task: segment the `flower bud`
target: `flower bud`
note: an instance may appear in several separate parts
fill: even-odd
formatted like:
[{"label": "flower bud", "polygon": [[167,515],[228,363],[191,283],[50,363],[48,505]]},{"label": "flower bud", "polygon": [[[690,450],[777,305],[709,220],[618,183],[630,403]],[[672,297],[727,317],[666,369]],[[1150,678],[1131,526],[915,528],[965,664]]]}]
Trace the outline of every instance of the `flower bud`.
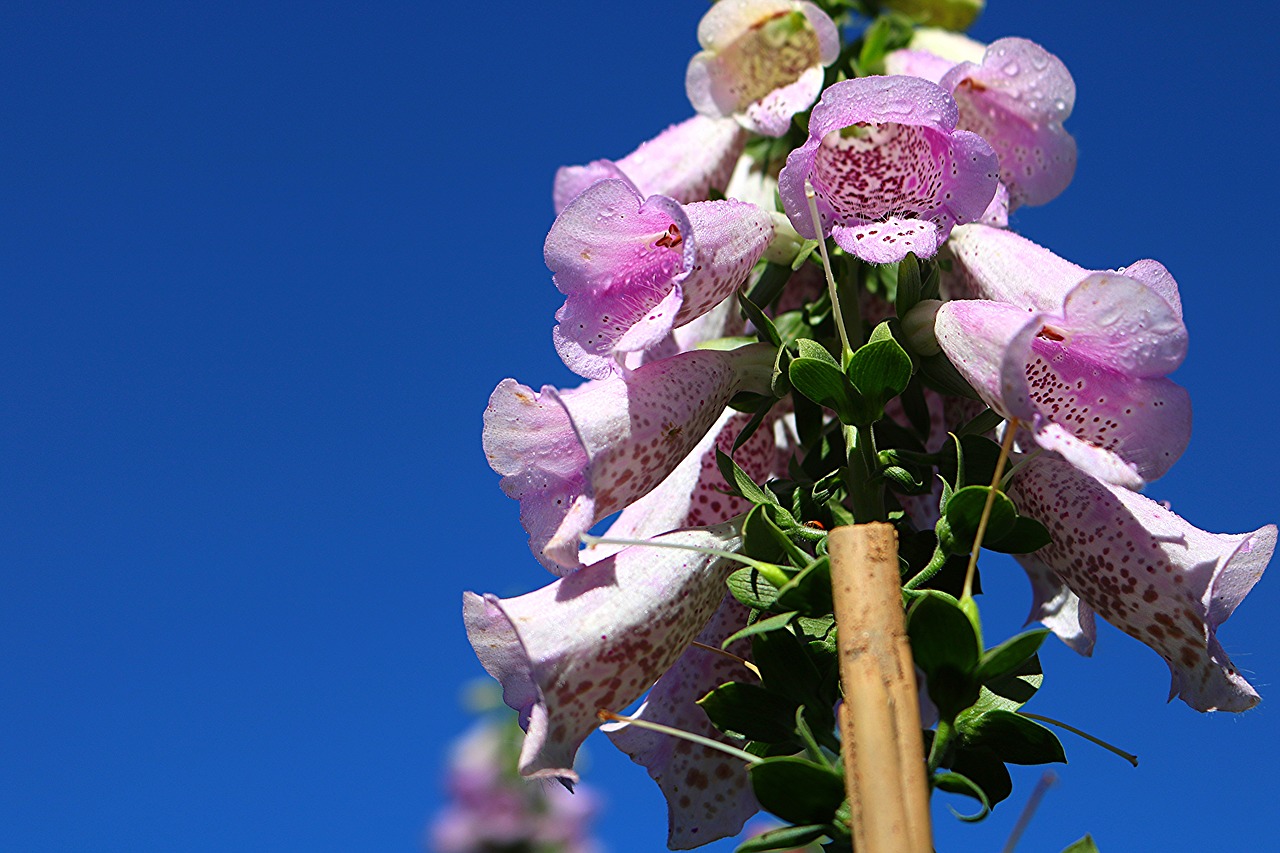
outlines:
[{"label": "flower bud", "polygon": [[902,330],[909,349],[916,354],[927,357],[938,354],[941,350],[934,331],[935,319],[939,310],[944,303],[940,300],[930,299],[918,302],[902,319]]}]

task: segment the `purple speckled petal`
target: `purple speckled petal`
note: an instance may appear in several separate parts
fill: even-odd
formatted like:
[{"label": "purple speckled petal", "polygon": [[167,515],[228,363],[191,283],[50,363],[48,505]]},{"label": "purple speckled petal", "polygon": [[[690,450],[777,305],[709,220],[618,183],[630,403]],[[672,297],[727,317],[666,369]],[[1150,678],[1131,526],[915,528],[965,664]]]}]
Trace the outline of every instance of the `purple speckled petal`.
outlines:
[{"label": "purple speckled petal", "polygon": [[1169,664],[1172,675],[1171,699],[1175,694],[1197,710],[1243,711],[1258,703],[1258,694],[1234,668],[1216,636],[1216,630],[1260,577],[1275,549],[1277,534],[1274,524],[1246,534],[1214,534],[1199,530],[1163,506],[1139,494],[1099,482],[1059,460],[1044,458],[1034,461],[1016,475],[1011,494],[1020,511],[1046,525],[1054,540],[1034,556],[1058,575],[1077,596],[1115,626],[1157,651]]},{"label": "purple speckled petal", "polygon": [[[995,154],[982,138],[966,132],[955,132],[956,108],[953,100],[939,87],[918,77],[896,76],[849,79],[830,86],[812,112],[807,142],[791,152],[779,177],[779,193],[788,217],[799,234],[812,239],[815,234],[805,190],[806,182],[813,184],[822,235],[835,234],[844,248],[867,261],[882,263],[899,261],[909,250],[929,258],[946,239],[954,224],[978,220],[989,204],[998,184]],[[871,236],[868,229],[887,224],[890,229]],[[902,220],[926,223],[922,229],[914,229]]]},{"label": "purple speckled petal", "polygon": [[885,58],[885,70],[887,75],[903,75],[921,78],[936,84],[956,65],[956,61],[942,57],[928,51],[908,48],[891,51]]},{"label": "purple speckled petal", "polygon": [[[471,644],[485,669],[502,683],[505,702],[518,712],[527,734],[520,760],[520,772],[527,776],[578,779],[572,765],[579,745],[598,724],[598,709],[618,711],[640,697],[661,674],[671,667],[722,601],[724,580],[736,565],[730,561],[686,550],[633,546],[612,557],[568,575],[535,592],[509,599],[465,593],[464,619]],[[658,537],[660,541],[735,551],[741,542],[732,524],[715,528],[681,531]]]},{"label": "purple speckled petal", "polygon": [[977,222],[981,224],[995,228],[1004,229],[1008,227],[1009,207],[1009,195],[1007,187],[1002,182],[997,185],[995,194]]},{"label": "purple speckled petal", "polygon": [[1096,642],[1096,624],[1094,611],[1066,586],[1054,571],[1035,555],[1015,555],[1028,576],[1032,586],[1033,602],[1027,622],[1040,621],[1069,647],[1083,656],[1091,656]]},{"label": "purple speckled petal", "polygon": [[699,24],[698,37],[704,50],[691,59],[686,75],[686,92],[695,109],[706,116],[733,117],[752,132],[775,137],[785,134],[793,115],[809,107],[822,89],[823,67],[837,59],[840,37],[833,21],[814,4],[792,0],[721,0],[708,11]]},{"label": "purple speckled petal", "polygon": [[729,399],[743,389],[768,394],[774,354],[771,346],[753,345],[730,351],[697,350],[645,365],[626,376],[594,382],[562,392],[546,385],[539,394],[511,379],[504,380],[492,394],[484,418],[483,444],[492,468],[501,475],[503,492],[521,503],[521,522],[530,536],[531,550],[549,569],[560,574],[579,566],[579,537],[594,524],[651,491],[684,459],[722,413]]},{"label": "purple speckled petal", "polygon": [[1145,284],[1163,297],[1178,318],[1182,318],[1182,308],[1177,283],[1167,269],[1160,262],[1150,259],[1142,259],[1118,270],[1122,274]]},{"label": "purple speckled petal", "polygon": [[1162,377],[1174,371],[1184,360],[1188,345],[1185,325],[1166,299],[1146,285],[1128,276],[1112,273],[1094,273],[1079,283],[1066,297],[1063,308],[1064,324],[1072,350],[1133,377],[1142,378]]},{"label": "purple speckled petal", "polygon": [[[940,346],[987,403],[1006,417],[1018,417],[1027,425],[1039,445],[1059,453],[1094,476],[1134,489],[1164,474],[1184,451],[1190,438],[1191,412],[1187,391],[1145,365],[1157,362],[1162,350],[1117,320],[1114,325],[1123,335],[1107,340],[1109,310],[1098,306],[1103,297],[1125,301],[1137,287],[1140,295],[1150,292],[1134,281],[1116,278],[1128,284],[1107,289],[1092,277],[1081,283],[1079,295],[1067,298],[1067,318],[1027,312],[1007,304],[977,300],[956,300],[940,307],[934,328]],[[1150,293],[1150,301],[1169,308],[1158,296]],[[1129,373],[1117,366],[1131,363],[1138,365]],[[1141,361],[1143,352],[1156,353],[1149,362]]]},{"label": "purple speckled petal", "polygon": [[1004,38],[990,44],[981,64],[963,63],[950,70],[941,80],[941,86],[954,95],[960,110],[959,127],[976,132],[988,140],[999,156],[1001,180],[1009,187],[1012,206],[1045,204],[1060,194],[1071,181],[1076,165],[1076,142],[1061,126],[1071,113],[1075,98],[1075,84],[1061,60],[1033,42],[1018,38]]},{"label": "purple speckled petal", "polygon": [[[612,539],[644,539],[679,528],[709,526],[727,521],[751,509],[751,502],[725,493],[726,485],[716,463],[716,449],[729,453],[733,443],[752,417],[748,414],[726,410],[702,439],[666,479],[646,495],[627,506],[603,535]],[[757,483],[785,474],[785,467],[779,467],[776,441],[773,428],[778,415],[771,413],[752,436],[733,456],[739,466]],[[622,546],[601,543],[588,545],[580,554],[583,562],[592,563],[619,550]]]},{"label": "purple speckled petal", "polygon": [[584,377],[601,379],[621,370],[622,355],[653,347],[665,339],[671,330],[711,310],[740,286],[775,236],[772,217],[753,205],[728,200],[680,205],[668,197],[654,196],[644,201],[627,182],[607,180],[594,184],[577,197],[555,221],[545,243],[545,259],[567,301],[555,315],[559,322],[552,337],[565,364]]},{"label": "purple speckled petal", "polygon": [[940,242],[940,229],[935,223],[925,220],[892,216],[882,221],[875,221],[855,226],[836,225],[831,228],[831,234],[836,243],[844,250],[866,261],[873,263],[895,263],[903,259],[908,252],[913,252],[919,257],[930,257],[936,253]]},{"label": "purple speckled petal", "polygon": [[[761,808],[753,795],[744,762],[703,746],[624,723],[611,723],[602,727],[616,747],[647,769],[667,799],[669,820],[668,849],[686,850],[739,833],[745,821]],[[732,681],[752,682],[757,678],[732,658],[693,646],[659,679],[634,717],[728,743],[733,741],[714,727],[695,701],[719,685]],[[697,640],[714,648],[747,623],[748,611],[732,597],[726,597]],[[729,649],[740,657],[749,653],[750,645],[743,640]]]},{"label": "purple speckled petal", "polygon": [[683,204],[706,199],[712,189],[723,191],[736,161],[745,143],[746,134],[734,120],[696,115],[690,119],[669,127],[653,139],[643,143],[634,151],[618,161],[598,160],[583,166],[562,167],[556,174],[553,196],[556,214],[560,213],[572,199],[598,180],[623,178],[631,180],[643,195],[666,195]]},{"label": "purple speckled petal", "polygon": [[1091,272],[1058,256],[1049,250],[1014,232],[981,224],[969,224],[955,228],[946,247],[956,262],[951,284],[953,297],[983,299],[1004,302],[1030,310],[1059,313],[1067,294]]}]

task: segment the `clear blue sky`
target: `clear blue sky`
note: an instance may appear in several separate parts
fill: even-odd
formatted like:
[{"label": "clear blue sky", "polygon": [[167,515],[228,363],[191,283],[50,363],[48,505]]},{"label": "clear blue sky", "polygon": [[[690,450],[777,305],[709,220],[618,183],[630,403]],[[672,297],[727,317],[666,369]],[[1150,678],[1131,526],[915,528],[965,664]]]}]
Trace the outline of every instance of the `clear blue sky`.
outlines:
[{"label": "clear blue sky", "polygon": [[[572,382],[550,345],[557,296],[541,258],[555,167],[623,153],[690,112],[682,82],[703,2],[349,5],[326,2],[56,4],[9,0],[0,11],[0,538],[0,850],[413,850],[440,797],[438,772],[449,739],[466,727],[458,690],[482,672],[466,642],[458,610],[463,588],[514,595],[548,582],[480,450],[480,415],[492,386],[509,374],[528,384]],[[1049,207],[1019,212],[1015,227],[1084,266],[1107,267],[1155,256],[1179,279],[1192,339],[1191,356],[1175,377],[1190,389],[1197,413],[1191,448],[1173,472],[1148,490],[1204,529],[1239,532],[1280,520],[1275,269],[1277,14],[1271,4],[993,0],[974,34],[1029,36],[1064,58],[1080,89],[1069,127],[1081,146],[1076,182]],[[1166,702],[1168,671],[1154,652],[1107,628],[1089,661],[1050,641],[1045,688],[1030,709],[1082,725],[1141,755],[1138,769],[1064,734],[1070,760],[1020,849],[1053,852],[1090,830],[1106,851],[1227,849],[1272,837],[1280,677],[1280,577],[1265,577],[1220,635],[1265,699],[1245,716],[1203,716]],[[663,850],[662,800],[643,772],[593,736],[587,778],[610,802],[600,830],[613,853]],[[1021,570],[992,558],[984,575],[989,636],[1017,631],[1030,599]],[[940,850],[998,849],[1039,772],[1032,768],[993,818],[976,829],[939,817]]]}]

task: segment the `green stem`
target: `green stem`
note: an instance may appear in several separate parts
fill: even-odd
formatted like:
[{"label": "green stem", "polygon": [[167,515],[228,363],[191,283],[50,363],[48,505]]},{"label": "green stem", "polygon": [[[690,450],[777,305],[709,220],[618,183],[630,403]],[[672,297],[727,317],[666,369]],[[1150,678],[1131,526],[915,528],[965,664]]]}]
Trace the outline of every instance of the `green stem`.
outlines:
[{"label": "green stem", "polygon": [[603,721],[621,722],[686,740],[724,753],[753,765],[760,762],[761,758],[713,739],[692,733],[633,717],[624,716],[602,709],[597,712],[597,717]]},{"label": "green stem", "polygon": [[852,503],[854,516],[859,523],[887,520],[882,484],[877,481],[878,460],[871,428],[862,426],[844,426],[844,436],[848,450],[848,461],[846,485]]},{"label": "green stem", "polygon": [[944,567],[949,555],[940,548],[936,548],[929,562],[921,571],[904,584],[903,588],[907,590],[915,590],[930,580]]},{"label": "green stem", "polygon": [[1036,714],[1019,710],[1018,714],[1027,718],[1056,726],[1077,735],[1119,756],[1129,762],[1133,767],[1138,767],[1138,757],[1094,736],[1061,721]]},{"label": "green stem", "polygon": [[930,774],[936,771],[946,757],[956,733],[952,721],[939,720],[928,758],[927,766]]}]

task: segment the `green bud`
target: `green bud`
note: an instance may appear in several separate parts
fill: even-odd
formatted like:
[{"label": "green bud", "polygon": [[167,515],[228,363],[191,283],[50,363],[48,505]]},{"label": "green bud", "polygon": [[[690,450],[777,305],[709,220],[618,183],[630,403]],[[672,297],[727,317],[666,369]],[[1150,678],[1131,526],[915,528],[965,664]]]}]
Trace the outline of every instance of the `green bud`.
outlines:
[{"label": "green bud", "polygon": [[936,355],[942,351],[934,332],[935,319],[938,311],[944,303],[935,299],[925,299],[916,303],[901,320],[904,339],[910,349],[917,354],[926,357]]},{"label": "green bud", "polygon": [[961,31],[967,29],[984,9],[986,0],[886,0],[884,5],[902,13],[923,25],[942,27],[951,30]]}]

